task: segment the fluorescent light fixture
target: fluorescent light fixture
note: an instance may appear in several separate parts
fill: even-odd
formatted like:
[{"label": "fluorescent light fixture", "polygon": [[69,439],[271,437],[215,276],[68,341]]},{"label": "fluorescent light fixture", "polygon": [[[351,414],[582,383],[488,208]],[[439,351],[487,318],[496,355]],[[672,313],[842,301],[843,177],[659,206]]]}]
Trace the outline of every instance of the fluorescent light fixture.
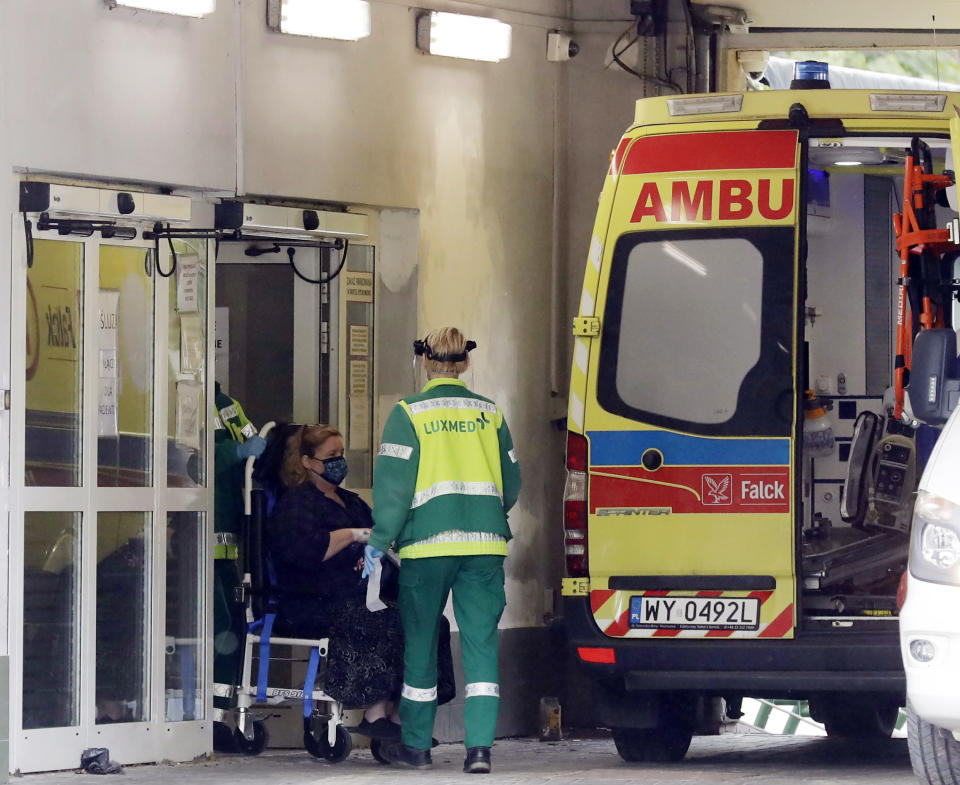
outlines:
[{"label": "fluorescent light fixture", "polygon": [[268,0],[267,9],[267,26],[278,32],[289,34],[322,38],[356,41],[371,35],[371,18],[369,1],[364,0]]},{"label": "fluorescent light fixture", "polygon": [[667,102],[669,114],[675,116],[715,113],[729,113],[742,111],[743,94],[730,95],[709,96],[692,98],[670,99]]},{"label": "fluorescent light fixture", "polygon": [[511,26],[495,19],[443,12],[429,11],[417,17],[416,40],[417,48],[429,54],[467,59],[495,62],[509,58],[511,43]]},{"label": "fluorescent light fixture", "polygon": [[178,15],[196,17],[202,17],[214,12],[217,0],[106,0],[108,7],[114,8],[119,6]]},{"label": "fluorescent light fixture", "polygon": [[863,165],[863,162],[858,160],[838,160],[834,162],[834,165],[839,166],[843,166],[850,167],[859,166]]},{"label": "fluorescent light fixture", "polygon": [[876,111],[904,111],[927,112],[943,112],[946,100],[946,94],[920,94],[870,93],[869,98],[871,110]]}]

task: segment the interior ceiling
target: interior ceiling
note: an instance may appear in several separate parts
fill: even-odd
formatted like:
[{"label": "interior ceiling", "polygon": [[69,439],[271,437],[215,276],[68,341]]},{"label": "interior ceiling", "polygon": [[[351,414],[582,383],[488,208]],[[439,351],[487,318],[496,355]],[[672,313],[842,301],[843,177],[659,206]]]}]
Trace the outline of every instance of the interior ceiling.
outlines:
[{"label": "interior ceiling", "polygon": [[915,0],[909,3],[902,3],[892,0],[788,0],[691,0],[695,5],[736,7],[745,10],[752,29],[836,29],[859,30],[960,30],[960,0]]}]

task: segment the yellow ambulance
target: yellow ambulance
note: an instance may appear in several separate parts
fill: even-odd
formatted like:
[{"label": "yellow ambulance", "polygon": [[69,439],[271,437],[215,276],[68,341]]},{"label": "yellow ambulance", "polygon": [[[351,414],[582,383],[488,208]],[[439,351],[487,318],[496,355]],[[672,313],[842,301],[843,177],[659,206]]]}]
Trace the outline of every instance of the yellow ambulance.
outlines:
[{"label": "yellow ambulance", "polygon": [[[626,760],[679,760],[697,733],[716,733],[725,719],[736,719],[743,696],[807,700],[812,717],[836,735],[889,735],[905,697],[898,641],[896,594],[907,561],[909,521],[918,473],[936,435],[910,408],[910,351],[898,342],[898,323],[910,339],[925,325],[951,336],[957,288],[956,204],[944,186],[954,166],[950,122],[960,114],[960,93],[808,89],[650,98],[637,101],[635,120],[611,155],[589,248],[574,338],[568,417],[563,613],[570,645],[595,686],[600,721],[612,728],[618,751]],[[930,301],[939,306],[936,325],[919,324]],[[915,177],[904,207],[904,177]]]}]

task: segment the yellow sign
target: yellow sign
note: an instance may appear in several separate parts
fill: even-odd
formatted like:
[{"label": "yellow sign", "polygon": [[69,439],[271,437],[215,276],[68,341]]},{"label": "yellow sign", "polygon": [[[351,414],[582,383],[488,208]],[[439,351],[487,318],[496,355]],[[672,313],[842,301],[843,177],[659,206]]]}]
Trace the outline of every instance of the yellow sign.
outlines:
[{"label": "yellow sign", "polygon": [[26,377],[26,401],[28,409],[71,414],[79,414],[82,371],[81,365],[83,328],[82,313],[83,243],[34,240],[34,264],[27,272]]},{"label": "yellow sign", "polygon": [[373,303],[374,279],[373,273],[363,272],[354,272],[348,271],[343,274],[344,282],[343,282],[345,297],[346,301],[352,301]]}]

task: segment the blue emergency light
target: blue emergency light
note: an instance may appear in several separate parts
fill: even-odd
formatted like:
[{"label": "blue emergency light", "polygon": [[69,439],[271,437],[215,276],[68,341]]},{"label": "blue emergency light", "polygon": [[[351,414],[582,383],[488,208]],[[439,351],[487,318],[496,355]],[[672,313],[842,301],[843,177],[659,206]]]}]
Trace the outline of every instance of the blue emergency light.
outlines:
[{"label": "blue emergency light", "polygon": [[828,63],[813,60],[795,61],[793,78],[790,89],[830,89]]}]

